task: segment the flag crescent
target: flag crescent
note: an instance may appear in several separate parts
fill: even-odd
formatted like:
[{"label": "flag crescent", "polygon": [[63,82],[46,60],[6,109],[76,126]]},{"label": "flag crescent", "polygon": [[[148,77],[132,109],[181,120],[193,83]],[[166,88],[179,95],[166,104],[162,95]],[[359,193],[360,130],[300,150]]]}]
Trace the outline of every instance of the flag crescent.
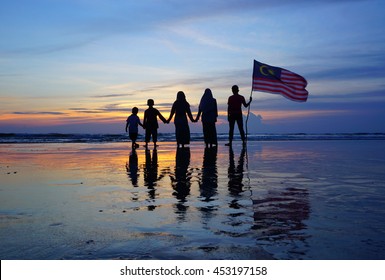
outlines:
[{"label": "flag crescent", "polygon": [[269,76],[269,74],[265,73],[263,69],[264,68],[269,68],[265,65],[261,65],[263,66],[260,66],[260,71],[263,75],[268,76]]}]

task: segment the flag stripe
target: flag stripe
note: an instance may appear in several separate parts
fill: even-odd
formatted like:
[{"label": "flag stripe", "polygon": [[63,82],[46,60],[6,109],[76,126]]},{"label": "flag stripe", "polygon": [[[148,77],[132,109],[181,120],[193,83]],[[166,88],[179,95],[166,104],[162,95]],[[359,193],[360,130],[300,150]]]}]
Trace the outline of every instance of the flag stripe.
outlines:
[{"label": "flag stripe", "polygon": [[282,80],[286,80],[290,83],[291,81],[300,83],[305,87],[307,85],[307,81],[302,77],[299,75],[286,70],[282,69],[281,74],[281,78]]},{"label": "flag stripe", "polygon": [[273,89],[269,88],[265,89],[262,87],[257,89],[260,91],[266,92],[274,94],[279,94],[291,100],[301,102],[305,102],[307,100],[307,96],[300,97],[298,96],[294,96],[285,92],[280,89]]},{"label": "flag stripe", "polygon": [[305,95],[294,95],[289,92],[286,91],[279,88],[264,87],[260,87],[256,90],[258,90],[266,92],[270,92],[276,94],[281,94],[286,97],[291,99],[292,100],[305,101],[307,100],[307,96]]},{"label": "flag stripe", "polygon": [[253,89],[261,86],[266,87],[276,88],[280,88],[287,91],[288,92],[292,93],[294,95],[306,95],[308,94],[307,90],[301,87],[295,87],[286,85],[282,83],[278,83],[271,81],[258,78],[257,79],[253,79]]},{"label": "flag stripe", "polygon": [[273,94],[279,94],[293,101],[302,102],[303,102],[307,101],[307,97],[294,97],[286,93],[279,89],[270,89],[272,88],[267,89],[261,88],[256,89],[256,90]]},{"label": "flag stripe", "polygon": [[284,84],[261,79],[254,79],[253,82],[253,88],[252,86],[253,91],[256,90],[277,94],[281,94],[286,97],[292,100],[297,101],[302,101],[302,102],[307,100],[308,94],[307,90],[306,90],[302,88],[295,89]]},{"label": "flag stripe", "polygon": [[266,91],[270,90],[274,92],[274,93],[281,92],[286,95],[291,96],[289,97],[301,99],[307,98],[307,94],[305,93],[303,93],[299,94],[288,91],[289,90],[276,86],[278,87],[274,87],[261,85],[253,90],[261,90]]}]

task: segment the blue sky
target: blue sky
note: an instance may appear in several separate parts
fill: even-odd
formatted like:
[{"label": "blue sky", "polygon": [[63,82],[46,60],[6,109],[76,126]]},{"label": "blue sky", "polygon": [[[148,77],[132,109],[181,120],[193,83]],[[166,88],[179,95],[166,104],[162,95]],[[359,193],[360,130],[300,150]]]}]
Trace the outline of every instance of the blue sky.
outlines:
[{"label": "blue sky", "polygon": [[[194,113],[205,88],[211,88],[218,103],[221,114],[217,130],[225,132],[228,128],[225,115],[227,100],[233,84],[238,84],[243,95],[248,98],[251,92],[251,78],[254,59],[268,64],[285,68],[304,76],[308,82],[309,100],[305,103],[297,103],[280,96],[253,91],[249,132],[303,132],[307,133],[342,132],[385,132],[385,30],[385,1],[241,1],[138,1],[68,0],[34,1],[4,0],[0,12],[0,132],[82,132],[115,133],[123,132],[126,118],[133,106],[139,107],[141,115],[146,108],[146,100],[153,97],[156,106],[167,117],[178,90],[184,91]],[[161,132],[174,131],[173,124],[161,126]],[[200,132],[201,126],[194,123],[191,130]]]}]

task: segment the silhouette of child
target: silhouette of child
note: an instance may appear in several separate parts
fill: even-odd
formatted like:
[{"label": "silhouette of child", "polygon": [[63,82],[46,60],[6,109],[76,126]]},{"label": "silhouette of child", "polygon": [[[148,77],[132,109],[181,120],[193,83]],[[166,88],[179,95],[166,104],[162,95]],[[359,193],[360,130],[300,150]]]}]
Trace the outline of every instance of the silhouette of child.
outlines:
[{"label": "silhouette of child", "polygon": [[129,136],[132,141],[132,148],[135,149],[139,147],[139,146],[136,142],[138,135],[138,125],[139,125],[143,127],[142,123],[140,121],[139,117],[137,116],[138,112],[139,111],[137,107],[133,107],[132,110],[132,114],[127,118],[126,122],[126,126],[125,130],[126,132],[128,131],[129,132]]},{"label": "silhouette of child", "polygon": [[154,144],[154,148],[156,147],[157,139],[157,131],[159,127],[158,124],[157,117],[158,117],[165,123],[167,122],[165,118],[162,115],[157,109],[153,107],[154,105],[154,100],[152,99],[148,99],[147,104],[149,108],[145,110],[144,117],[143,126],[145,129],[145,135],[146,149],[149,141],[150,142],[151,136]]}]

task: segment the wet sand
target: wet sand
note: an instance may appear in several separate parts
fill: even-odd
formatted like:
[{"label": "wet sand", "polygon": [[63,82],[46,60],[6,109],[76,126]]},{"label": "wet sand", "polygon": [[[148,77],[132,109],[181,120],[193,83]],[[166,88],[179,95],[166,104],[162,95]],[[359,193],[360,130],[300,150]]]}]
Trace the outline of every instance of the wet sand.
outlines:
[{"label": "wet sand", "polygon": [[1,157],[0,162],[0,259],[322,259],[385,259],[385,140],[341,141],[293,141],[249,142],[245,150],[236,142],[232,150],[220,143],[218,149],[205,149],[203,143],[195,142],[187,149],[177,149],[174,142],[161,142],[157,150],[140,148],[132,153],[129,143],[87,144],[0,144]]}]

